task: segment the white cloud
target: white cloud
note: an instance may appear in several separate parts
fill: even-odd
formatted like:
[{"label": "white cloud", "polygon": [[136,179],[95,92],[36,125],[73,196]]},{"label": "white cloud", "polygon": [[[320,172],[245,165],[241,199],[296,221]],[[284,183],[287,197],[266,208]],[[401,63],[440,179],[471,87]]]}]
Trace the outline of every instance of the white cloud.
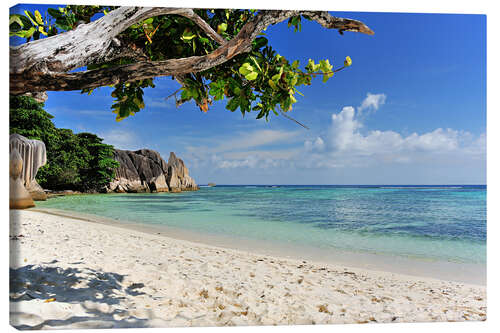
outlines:
[{"label": "white cloud", "polygon": [[323,150],[325,145],[324,140],[320,137],[318,137],[314,140],[306,140],[304,143],[304,147],[306,151],[321,151]]},{"label": "white cloud", "polygon": [[217,166],[222,169],[241,168],[243,167],[264,169],[281,167],[288,163],[283,163],[288,161],[288,159],[281,159],[278,157],[265,157],[265,155],[254,154],[250,154],[245,157],[238,159],[226,159],[218,161]]},{"label": "white cloud", "polygon": [[259,130],[248,133],[242,132],[230,135],[232,137],[226,136],[217,138],[212,146],[198,147],[200,146],[191,146],[187,149],[192,152],[201,152],[219,153],[235,151],[244,151],[253,148],[271,145],[296,142],[296,141],[301,139],[297,136],[302,133],[299,131],[264,130],[263,130]]},{"label": "white cloud", "polygon": [[370,111],[374,111],[378,110],[381,105],[385,104],[386,99],[386,95],[382,93],[383,94],[375,94],[367,93],[366,97],[358,108],[358,114],[360,114],[366,110]]},{"label": "white cloud", "polygon": [[167,99],[163,97],[162,98],[154,97],[156,98],[144,96],[144,102],[145,106],[147,109],[152,108],[161,108],[174,109],[175,107],[175,99],[172,97],[168,99]]},{"label": "white cloud", "polygon": [[[283,145],[295,144],[302,141],[299,135],[304,131],[262,130],[257,130],[250,133],[240,132],[212,139],[214,145],[208,146],[187,146],[186,159],[193,163],[194,167],[199,169],[210,168],[230,169],[239,168],[267,168],[283,166],[291,160],[293,156],[301,152],[295,148],[291,149],[282,149]],[[281,149],[276,149],[274,145],[279,145]],[[267,149],[254,149],[259,147],[266,147]]]},{"label": "white cloud", "polygon": [[[369,130],[364,127],[363,112],[351,106],[347,106],[331,114],[330,123],[323,133],[303,139],[304,131],[261,130],[248,133],[239,133],[224,137],[219,137],[211,147],[190,147],[188,159],[193,162],[197,170],[215,172],[221,175],[232,175],[235,182],[241,182],[238,177],[246,177],[247,183],[252,183],[251,179],[258,179],[261,183],[264,175],[269,175],[268,181],[283,179],[284,183],[316,183],[320,182],[341,183],[370,183],[374,182],[399,183],[414,183],[457,182],[468,181],[480,183],[485,176],[486,160],[486,134],[474,135],[469,132],[448,128],[439,128],[425,132],[415,132],[407,135],[391,130]],[[361,110],[377,110],[387,100],[384,94],[369,94],[360,106]],[[238,169],[246,169],[243,176]],[[305,170],[315,168],[314,172]]]},{"label": "white cloud", "polygon": [[358,119],[353,107],[344,107],[340,113],[332,115],[332,123],[327,134],[328,140],[332,152],[347,152],[351,155],[355,155],[360,154],[365,156],[376,155],[382,153],[405,153],[417,151],[438,152],[444,152],[460,149],[459,141],[461,135],[466,136],[471,133],[460,133],[456,130],[439,128],[431,132],[420,134],[414,133],[405,137],[398,133],[393,131],[385,131],[375,130],[371,131],[366,134],[362,134],[360,130],[363,125]]},{"label": "white cloud", "polygon": [[291,140],[299,135],[301,131],[291,131],[269,130],[259,130],[251,133],[238,135],[235,139],[227,141],[221,144],[214,150],[219,152],[224,151],[231,151],[241,149],[245,149],[274,144],[286,142]]},{"label": "white cloud", "polygon": [[276,167],[288,167],[293,160],[294,156],[300,153],[300,150],[296,149],[292,149],[288,150],[271,150],[232,152],[219,154],[221,155],[211,160],[216,162],[217,167],[225,169],[245,167],[266,169]]},{"label": "white cloud", "polygon": [[338,113],[332,114],[330,126],[325,135],[318,137],[325,145],[319,145],[322,149],[315,149],[311,141],[305,143],[306,154],[302,157],[302,165],[308,167],[320,167],[335,168],[351,166],[364,167],[380,163],[389,164],[428,163],[430,168],[435,163],[450,163],[453,159],[460,160],[485,160],[486,152],[486,137],[484,133],[476,139],[470,132],[439,128],[425,133],[415,133],[405,136],[397,132],[388,130],[387,131],[375,130],[362,132],[363,124],[360,118],[360,111],[356,113],[354,108],[349,106],[344,108]]},{"label": "white cloud", "polygon": [[297,148],[285,150],[257,150],[245,151],[231,152],[223,153],[222,156],[227,159],[238,159],[245,158],[250,155],[258,156],[260,158],[265,159],[263,158],[285,159],[289,159],[298,153]]},{"label": "white cloud", "polygon": [[355,118],[355,111],[353,107],[349,106],[343,108],[339,114],[332,114],[332,126],[330,130],[330,140],[335,147],[340,150],[343,150],[352,145],[355,139],[354,136],[356,135],[357,131],[362,125]]},{"label": "white cloud", "polygon": [[104,143],[112,145],[119,149],[130,150],[140,149],[144,147],[139,147],[140,142],[137,136],[131,131],[119,129],[113,129],[103,133],[99,133],[98,135],[103,138]]}]

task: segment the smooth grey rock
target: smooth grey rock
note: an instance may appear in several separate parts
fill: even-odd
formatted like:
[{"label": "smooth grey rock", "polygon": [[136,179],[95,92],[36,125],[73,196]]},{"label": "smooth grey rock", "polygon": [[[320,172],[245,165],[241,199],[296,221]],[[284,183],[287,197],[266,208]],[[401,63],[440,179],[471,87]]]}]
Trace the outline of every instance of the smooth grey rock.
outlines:
[{"label": "smooth grey rock", "polygon": [[134,151],[122,150],[116,149],[114,153],[114,159],[120,163],[120,167],[116,171],[115,179],[110,183],[107,189],[108,192],[117,192],[121,193],[128,192],[179,192],[185,190],[196,190],[198,188],[193,179],[189,175],[188,171],[182,160],[177,158],[174,153],[170,154],[169,163],[166,163],[158,152],[148,149],[142,149]]},{"label": "smooth grey rock", "polygon": [[9,205],[10,209],[23,209],[35,206],[30,194],[26,189],[23,183],[22,177],[23,171],[23,161],[20,154],[15,148],[10,153],[9,178],[9,198],[10,200]]},{"label": "smooth grey rock", "polygon": [[46,200],[47,196],[41,187],[36,181],[35,177],[40,167],[46,164],[47,160],[46,155],[46,148],[44,143],[39,140],[31,140],[18,134],[11,134],[9,138],[9,151],[17,150],[23,162],[23,170],[21,174],[21,179],[25,187],[30,193],[34,200]]},{"label": "smooth grey rock", "polygon": [[169,186],[170,191],[175,192],[195,190],[199,189],[194,180],[189,176],[189,172],[182,159],[177,157],[174,152],[171,152],[169,157],[168,166],[168,171],[167,182]]}]

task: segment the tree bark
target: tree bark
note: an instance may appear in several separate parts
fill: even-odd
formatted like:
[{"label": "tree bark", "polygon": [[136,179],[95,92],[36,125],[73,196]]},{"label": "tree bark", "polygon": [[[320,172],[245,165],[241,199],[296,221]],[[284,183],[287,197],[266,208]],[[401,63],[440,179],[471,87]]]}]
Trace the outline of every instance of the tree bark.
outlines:
[{"label": "tree bark", "polygon": [[[373,31],[360,21],[334,17],[327,12],[299,11],[260,11],[247,22],[233,39],[227,41],[220,36],[202,19],[191,9],[178,8],[140,7],[120,7],[94,22],[80,25],[76,29],[57,35],[10,48],[10,93],[16,95],[33,92],[79,90],[162,76],[175,76],[207,70],[225,62],[239,54],[250,51],[252,42],[258,34],[270,25],[278,23],[294,16],[305,15],[328,29],[338,29],[341,33],[348,30],[373,35]],[[211,38],[221,46],[208,55],[158,61],[148,61],[146,57],[131,50],[129,46],[119,41],[116,36],[132,25],[154,16],[175,14],[183,16],[192,20]],[[70,71],[92,64],[105,62],[121,57],[135,55],[138,62],[108,68],[75,72]]]}]

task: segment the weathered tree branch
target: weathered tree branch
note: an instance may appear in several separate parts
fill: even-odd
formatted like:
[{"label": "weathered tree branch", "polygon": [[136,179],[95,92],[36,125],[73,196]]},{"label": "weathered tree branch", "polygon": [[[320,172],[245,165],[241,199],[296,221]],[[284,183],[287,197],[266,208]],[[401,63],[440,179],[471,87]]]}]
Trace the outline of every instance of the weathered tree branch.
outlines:
[{"label": "weathered tree branch", "polygon": [[[334,17],[326,12],[298,11],[261,11],[250,19],[232,40],[226,41],[221,37],[203,20],[190,9],[163,8],[121,7],[96,21],[79,26],[74,30],[12,48],[10,52],[10,94],[22,94],[28,92],[57,91],[79,90],[162,76],[176,76],[203,71],[224,63],[239,54],[250,51],[252,42],[258,34],[270,25],[281,22],[293,16],[306,15],[326,28],[342,31],[353,31],[369,34],[374,33],[360,21]],[[173,14],[181,15],[191,19],[221,46],[208,55],[158,61],[139,61],[135,63],[107,68],[67,73],[71,70],[94,63],[104,62],[124,55],[124,47],[114,38],[130,26],[150,17]]]},{"label": "weathered tree branch", "polygon": [[112,60],[118,52],[122,51],[122,47],[115,37],[132,25],[150,17],[171,14],[177,14],[186,10],[184,9],[171,8],[129,7],[121,7],[91,23],[79,25],[76,29],[54,36],[34,41],[15,47],[10,47],[10,74],[19,74],[34,69],[56,72],[66,72],[89,64]]},{"label": "weathered tree branch", "polygon": [[315,21],[324,27],[328,29],[338,29],[341,34],[344,31],[349,31],[358,32],[370,35],[375,34],[372,30],[360,21],[344,18],[335,17],[331,16],[328,12],[320,11],[301,11],[300,14],[306,16]]}]

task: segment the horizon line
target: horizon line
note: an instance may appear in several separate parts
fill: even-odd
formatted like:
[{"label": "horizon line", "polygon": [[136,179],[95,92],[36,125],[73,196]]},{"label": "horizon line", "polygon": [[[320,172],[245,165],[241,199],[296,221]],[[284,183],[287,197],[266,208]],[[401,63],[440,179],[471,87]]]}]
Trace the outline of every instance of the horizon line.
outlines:
[{"label": "horizon line", "polygon": [[[453,184],[280,184],[276,183],[264,184],[219,184],[212,182],[218,186],[276,186],[434,186],[432,187],[441,186],[487,186],[487,184],[457,184],[459,183]],[[197,185],[201,186],[207,185],[210,183],[202,183]]]}]

